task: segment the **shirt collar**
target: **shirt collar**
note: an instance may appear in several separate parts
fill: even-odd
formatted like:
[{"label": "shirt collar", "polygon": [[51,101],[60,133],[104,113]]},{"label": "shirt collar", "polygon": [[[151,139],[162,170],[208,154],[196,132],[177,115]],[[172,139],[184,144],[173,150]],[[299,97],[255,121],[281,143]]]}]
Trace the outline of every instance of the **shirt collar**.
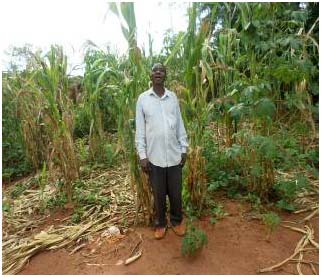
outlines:
[{"label": "shirt collar", "polygon": [[165,91],[163,96],[161,97],[158,96],[153,89],[153,87],[151,87],[149,91],[149,95],[153,95],[161,99],[163,99],[170,96],[170,95],[167,89],[165,87]]}]

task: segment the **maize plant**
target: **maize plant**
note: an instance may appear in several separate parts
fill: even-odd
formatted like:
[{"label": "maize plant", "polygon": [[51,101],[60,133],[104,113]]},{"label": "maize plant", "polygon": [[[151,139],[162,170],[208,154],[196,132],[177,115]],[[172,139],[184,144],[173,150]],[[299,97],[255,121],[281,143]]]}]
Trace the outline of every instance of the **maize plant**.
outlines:
[{"label": "maize plant", "polygon": [[60,47],[52,47],[48,54],[44,58],[38,55],[34,55],[34,58],[37,63],[38,67],[23,81],[24,85],[22,89],[18,91],[19,101],[23,107],[21,116],[22,122],[22,128],[28,151],[28,155],[33,162],[35,167],[39,168],[42,163],[47,162],[49,171],[55,167],[59,167],[60,177],[64,179],[64,186],[70,202],[72,198],[72,182],[79,178],[79,168],[75,153],[72,135],[73,127],[73,116],[70,99],[67,98],[68,84],[68,80],[66,72],[67,64],[67,59]]},{"label": "maize plant", "polygon": [[142,92],[147,89],[148,81],[148,74],[147,74],[143,63],[141,51],[137,46],[136,31],[136,23],[134,7],[134,3],[120,3],[120,10],[116,3],[110,3],[110,9],[120,18],[125,19],[126,25],[120,20],[123,34],[128,43],[129,53],[129,62],[126,67],[125,76],[125,81],[123,89],[123,95],[121,98],[121,117],[119,117],[118,134],[122,141],[128,155],[131,180],[131,185],[136,197],[136,213],[142,212],[146,223],[151,223],[153,220],[153,201],[151,192],[151,188],[149,184],[148,176],[144,175],[139,165],[139,160],[136,152],[133,127],[132,123],[135,116],[135,108],[138,95]]},{"label": "maize plant", "polygon": [[203,135],[206,127],[209,122],[209,116],[212,109],[213,105],[207,101],[208,94],[209,90],[213,90],[213,75],[209,65],[213,60],[211,53],[211,48],[208,40],[210,25],[208,21],[203,22],[198,32],[195,31],[197,3],[193,3],[190,13],[190,20],[188,30],[184,46],[185,55],[189,56],[186,67],[185,77],[186,89],[183,102],[183,115],[187,123],[189,142],[189,157],[187,161],[187,182],[186,186],[192,205],[201,213],[204,203],[207,187],[207,180],[205,172],[205,160],[203,152],[204,139]]}]

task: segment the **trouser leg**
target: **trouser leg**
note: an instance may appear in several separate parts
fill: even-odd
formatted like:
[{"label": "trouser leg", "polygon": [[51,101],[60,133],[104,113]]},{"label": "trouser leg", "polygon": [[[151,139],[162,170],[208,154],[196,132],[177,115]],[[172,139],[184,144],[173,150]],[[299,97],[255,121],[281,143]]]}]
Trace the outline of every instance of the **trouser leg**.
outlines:
[{"label": "trouser leg", "polygon": [[176,166],[168,167],[166,176],[167,178],[167,190],[169,198],[170,204],[170,221],[173,226],[179,225],[182,221],[183,217],[182,212],[182,167],[180,165]]},{"label": "trouser leg", "polygon": [[166,169],[151,164],[150,180],[151,182],[152,190],[154,198],[155,216],[155,227],[164,227],[167,225],[166,218]]}]

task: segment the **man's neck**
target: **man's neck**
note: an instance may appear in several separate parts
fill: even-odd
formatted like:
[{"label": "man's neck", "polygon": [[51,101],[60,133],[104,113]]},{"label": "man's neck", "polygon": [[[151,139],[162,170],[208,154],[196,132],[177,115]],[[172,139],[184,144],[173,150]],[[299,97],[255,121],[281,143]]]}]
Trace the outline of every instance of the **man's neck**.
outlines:
[{"label": "man's neck", "polygon": [[164,95],[165,91],[165,89],[163,85],[153,85],[153,89],[156,94],[160,97],[162,97]]}]

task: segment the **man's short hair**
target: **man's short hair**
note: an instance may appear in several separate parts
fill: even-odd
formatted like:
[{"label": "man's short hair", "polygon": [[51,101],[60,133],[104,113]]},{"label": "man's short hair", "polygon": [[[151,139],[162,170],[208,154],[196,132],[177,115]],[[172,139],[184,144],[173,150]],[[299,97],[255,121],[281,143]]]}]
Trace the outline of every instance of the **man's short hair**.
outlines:
[{"label": "man's short hair", "polygon": [[166,67],[161,63],[155,63],[152,67],[152,71],[153,71],[155,67],[160,66],[164,68],[166,73]]}]

